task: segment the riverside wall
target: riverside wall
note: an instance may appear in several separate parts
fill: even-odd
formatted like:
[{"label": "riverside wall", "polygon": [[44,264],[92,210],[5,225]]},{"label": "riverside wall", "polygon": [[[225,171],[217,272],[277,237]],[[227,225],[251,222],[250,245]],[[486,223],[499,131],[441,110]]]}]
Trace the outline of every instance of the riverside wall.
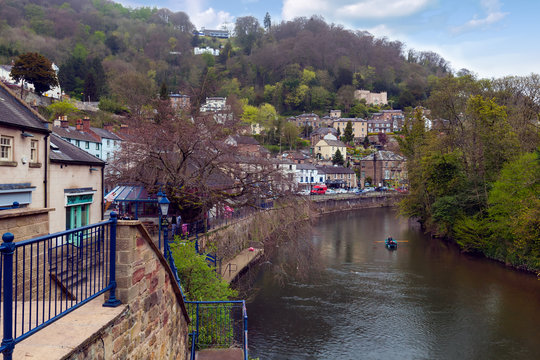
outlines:
[{"label": "riverside wall", "polygon": [[317,215],[321,215],[329,213],[347,211],[360,209],[397,206],[398,202],[402,199],[404,195],[392,193],[371,193],[367,195],[354,196],[346,195],[348,196],[320,197],[312,196],[312,209]]},{"label": "riverside wall", "polygon": [[118,221],[117,234],[117,254],[116,261],[117,297],[126,307],[122,313],[103,327],[64,358],[76,360],[127,359],[141,360],[152,359],[171,359],[184,360],[188,351],[188,327],[189,319],[180,290],[168,265],[160,250],[156,246],[147,232],[139,221]]},{"label": "riverside wall", "polygon": [[202,248],[208,248],[214,244],[219,258],[226,262],[232,259],[243,250],[251,246],[257,248],[264,248],[265,241],[270,237],[283,236],[293,230],[299,222],[308,221],[315,216],[319,216],[329,213],[369,208],[396,206],[403,195],[399,194],[386,194],[374,193],[367,195],[352,195],[316,196],[302,197],[297,201],[293,201],[282,206],[278,205],[273,209],[255,214],[249,217],[212,231],[200,239]]}]

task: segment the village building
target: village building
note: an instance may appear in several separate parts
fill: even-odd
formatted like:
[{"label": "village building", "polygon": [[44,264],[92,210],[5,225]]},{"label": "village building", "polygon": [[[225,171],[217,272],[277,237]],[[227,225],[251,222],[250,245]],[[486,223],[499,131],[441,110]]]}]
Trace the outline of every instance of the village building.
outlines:
[{"label": "village building", "polygon": [[357,188],[357,178],[356,173],[352,169],[340,166],[316,166],[319,173],[324,173],[326,178],[326,185],[330,188]]},{"label": "village building", "polygon": [[353,134],[354,138],[359,139],[363,139],[368,133],[368,121],[364,119],[358,118],[341,118],[334,121],[332,125],[335,129],[339,130],[340,134],[343,136],[348,123],[350,122],[352,126]]},{"label": "village building", "polygon": [[357,100],[365,100],[366,104],[373,105],[387,105],[388,103],[387,96],[387,92],[375,93],[371,93],[370,91],[361,89],[359,90],[355,90],[354,94],[354,98]]},{"label": "village building", "polygon": [[401,186],[407,182],[406,159],[402,156],[390,151],[380,150],[361,159],[360,164],[360,184],[362,188],[366,186],[366,181],[371,186]]},{"label": "village building", "polygon": [[328,134],[316,143],[314,147],[314,154],[317,160],[324,160],[331,161],[337,151],[339,151],[345,160],[347,156],[346,148],[346,144],[338,140],[337,141],[337,137],[331,134]]}]

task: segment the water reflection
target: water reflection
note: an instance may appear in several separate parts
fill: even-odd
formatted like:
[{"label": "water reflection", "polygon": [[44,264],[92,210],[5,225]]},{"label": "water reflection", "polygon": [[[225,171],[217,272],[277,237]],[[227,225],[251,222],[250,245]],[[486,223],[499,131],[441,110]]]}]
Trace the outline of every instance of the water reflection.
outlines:
[{"label": "water reflection", "polygon": [[[374,209],[326,216],[316,225],[310,238],[321,258],[320,262],[307,279],[286,278],[281,287],[267,267],[258,273],[253,296],[248,304],[251,356],[267,359],[531,359],[540,353],[540,345],[536,338],[540,332],[540,281],[526,274],[510,271],[497,264],[462,255],[454,248],[442,242],[431,240],[405,220],[396,218],[394,212],[388,209]],[[396,251],[388,251],[381,242],[388,235],[402,241]],[[272,259],[272,264],[278,264],[280,259]]]}]

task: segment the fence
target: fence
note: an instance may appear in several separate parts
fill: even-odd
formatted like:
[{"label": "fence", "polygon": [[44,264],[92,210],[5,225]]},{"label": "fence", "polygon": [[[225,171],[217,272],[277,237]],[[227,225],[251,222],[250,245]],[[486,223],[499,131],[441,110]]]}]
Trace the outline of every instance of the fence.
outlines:
[{"label": "fence", "polygon": [[[183,292],[178,272],[172,253],[170,245],[175,242],[175,237],[169,235],[168,227],[163,227],[163,251],[166,258],[178,284],[185,302],[191,322],[189,331],[191,339],[191,359],[195,360],[195,351],[199,349],[210,348],[224,348],[237,347],[242,348],[244,355],[244,359],[248,360],[247,333],[247,312],[244,300],[234,301],[187,301]],[[210,254],[206,254],[206,259],[210,266],[214,266],[217,270],[217,264],[220,260]]]},{"label": "fence", "polygon": [[226,348],[237,347],[242,349],[244,354],[244,360],[248,360],[248,350],[247,343],[248,339],[247,320],[248,322],[247,312],[244,299],[236,301],[185,301],[190,318],[194,320],[190,324],[189,330],[191,338],[192,359],[195,359],[195,350],[210,348]]},{"label": "fence", "polygon": [[3,310],[1,319],[3,326],[3,338],[0,349],[6,359],[11,359],[15,345],[70,312],[106,292],[110,291],[109,298],[103,306],[117,306],[121,303],[115,297],[116,284],[115,279],[116,231],[117,213],[111,213],[111,219],[100,223],[19,242],[14,242],[14,235],[6,232],[2,238],[0,265],[1,269],[0,288],[2,292]]}]

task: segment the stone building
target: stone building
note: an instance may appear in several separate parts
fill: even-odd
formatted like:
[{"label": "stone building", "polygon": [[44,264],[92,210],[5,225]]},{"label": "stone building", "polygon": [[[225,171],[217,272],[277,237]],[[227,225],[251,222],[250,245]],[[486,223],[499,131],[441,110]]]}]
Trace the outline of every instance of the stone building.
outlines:
[{"label": "stone building", "polygon": [[358,100],[365,100],[367,104],[374,105],[386,105],[388,104],[387,97],[387,92],[375,93],[371,93],[370,91],[366,90],[355,90],[354,94],[354,98]]},{"label": "stone building", "polygon": [[362,188],[366,186],[366,180],[371,180],[369,182],[371,186],[400,186],[407,182],[407,178],[406,161],[404,157],[390,151],[380,150],[361,159],[360,164],[360,184]]},{"label": "stone building", "polygon": [[341,118],[334,121],[332,125],[335,129],[339,129],[341,135],[343,135],[347,126],[347,122],[351,122],[354,138],[359,139],[363,139],[367,136],[368,132],[368,121],[364,119],[358,118]]}]

